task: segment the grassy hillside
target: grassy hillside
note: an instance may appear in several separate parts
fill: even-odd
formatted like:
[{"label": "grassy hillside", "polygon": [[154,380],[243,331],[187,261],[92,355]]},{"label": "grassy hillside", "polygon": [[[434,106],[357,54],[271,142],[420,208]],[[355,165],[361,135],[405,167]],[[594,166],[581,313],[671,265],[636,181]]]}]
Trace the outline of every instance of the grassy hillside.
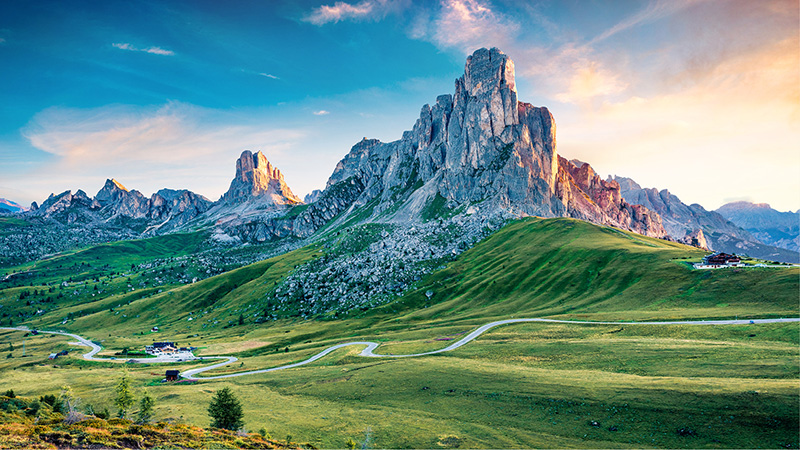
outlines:
[{"label": "grassy hillside", "polygon": [[[706,253],[699,249],[571,219],[527,219],[509,225],[465,253],[445,269],[426,278],[420,288],[393,305],[388,305],[373,314],[410,311],[403,320],[420,320],[512,316],[589,318],[593,320],[628,320],[690,318],[797,316],[800,269],[756,268],[694,271],[688,261],[697,261]],[[429,300],[425,292],[433,293]]]},{"label": "grassy hillside", "polygon": [[[760,325],[712,326],[528,324],[500,326],[452,353],[405,359],[365,359],[357,356],[361,348],[344,348],[310,365],[285,371],[189,385],[154,383],[164,376],[165,365],[128,366],[136,391],[146,390],[158,400],[157,419],[208,425],[204,408],[213,390],[229,385],[244,401],[246,426],[328,448],[340,448],[350,439],[379,447],[455,448],[546,447],[784,448],[797,446],[800,326],[796,323]],[[381,353],[408,353],[442,348],[480,324],[504,317],[552,317],[595,320],[621,320],[798,316],[800,270],[763,268],[698,271],[686,264],[705,254],[696,249],[568,219],[527,219],[508,225],[440,270],[420,280],[415,289],[392,303],[339,320],[282,319],[255,324],[250,313],[262,307],[270,290],[297,266],[321,257],[332,248],[322,243],[183,286],[139,288],[51,310],[26,322],[41,327],[59,326],[103,342],[110,354],[124,347],[138,348],[156,339],[200,346],[200,355],[223,354],[238,356],[242,361],[214,372],[231,373],[300,361],[335,343],[365,339],[382,343]],[[108,406],[122,363],[81,361],[79,349],[63,337],[27,336],[26,357],[22,357],[22,332],[2,332],[0,346],[11,356],[0,359],[3,387],[32,397],[70,383],[77,395],[98,409]],[[47,353],[72,348],[67,358],[48,362]],[[148,333],[153,324],[163,329],[157,334]],[[181,363],[180,369],[196,367],[197,363]],[[57,321],[72,312],[65,326]],[[139,286],[135,275],[129,284]]]},{"label": "grassy hillside", "polygon": [[209,235],[204,232],[172,234],[146,239],[122,241],[98,245],[79,250],[71,251],[5,270],[4,274],[14,274],[7,283],[8,286],[23,285],[33,282],[42,285],[55,282],[60,283],[65,280],[81,281],[105,275],[111,272],[121,272],[130,270],[135,265],[158,259],[176,258],[197,253],[203,249],[202,245]]}]

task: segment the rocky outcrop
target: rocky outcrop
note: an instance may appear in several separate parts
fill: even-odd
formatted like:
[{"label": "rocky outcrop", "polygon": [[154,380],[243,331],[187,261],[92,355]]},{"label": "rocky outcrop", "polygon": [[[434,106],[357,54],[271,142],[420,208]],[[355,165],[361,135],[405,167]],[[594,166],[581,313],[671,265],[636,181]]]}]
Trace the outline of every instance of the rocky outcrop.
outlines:
[{"label": "rocky outcrop", "polygon": [[294,194],[286,183],[282,173],[268,161],[264,153],[244,150],[236,162],[236,172],[229,189],[202,218],[205,223],[213,225],[219,234],[234,237],[244,241],[261,242],[283,238],[293,234],[292,219],[286,218],[285,214],[296,206],[302,207],[302,201]]},{"label": "rocky outcrop", "polygon": [[510,217],[533,215],[546,217],[569,216],[658,237],[666,236],[659,217],[644,207],[631,205],[622,198],[618,184],[601,180],[587,164],[579,167],[558,156],[556,148],[556,126],[552,115],[546,108],[518,102],[513,61],[497,49],[480,49],[467,59],[464,75],[456,80],[454,95],[440,95],[433,105],[425,105],[412,129],[404,133],[402,139],[388,143],[366,138],[355,145],[337,165],[321,197],[295,218],[292,227],[296,235],[305,236],[335,217],[342,222],[355,215],[364,220],[402,223],[423,221],[437,214],[442,204],[450,211],[470,205],[483,215],[504,214]]},{"label": "rocky outcrop", "polygon": [[316,189],[315,189],[304,197],[303,201],[304,203],[309,204],[315,202],[321,196],[322,190]]},{"label": "rocky outcrop", "polygon": [[150,207],[149,199],[136,190],[130,191],[114,179],[107,179],[104,185],[94,198],[101,205],[103,214],[107,217],[121,216],[136,219],[144,219],[148,218]]},{"label": "rocky outcrop", "polygon": [[297,204],[302,202],[291,190],[286,184],[282,173],[269,162],[263,153],[259,152],[254,153],[245,149],[236,163],[236,173],[228,191],[223,195],[221,200],[227,204],[237,204],[257,198],[264,203],[271,203],[277,205]]},{"label": "rocky outcrop", "polygon": [[91,223],[96,221],[96,213],[101,207],[98,202],[88,197],[83,190],[79,190],[73,195],[70,189],[57,195],[51,194],[42,204],[38,209],[29,211],[29,214],[39,217],[52,218],[66,224],[85,223]]},{"label": "rocky outcrop", "polygon": [[640,204],[631,204],[623,199],[619,184],[612,180],[605,181],[597,175],[588,163],[579,162],[579,166],[575,163],[559,156],[559,183],[557,184],[558,196],[568,207],[568,216],[597,223],[610,224],[642,234],[658,237],[666,237],[659,215]]},{"label": "rocky outcrop", "polygon": [[697,229],[681,238],[680,242],[685,243],[684,244],[700,248],[706,250],[710,250],[709,246],[702,229]]},{"label": "rocky outcrop", "polygon": [[754,203],[741,201],[726,204],[715,211],[731,222],[746,230],[762,242],[766,244],[794,251],[800,251],[800,212],[781,212],[771,208],[769,204],[763,203]]},{"label": "rocky outcrop", "polygon": [[615,176],[612,181],[619,183],[623,198],[630,204],[638,204],[658,213],[668,234],[677,241],[684,242],[693,240],[691,234],[701,229],[708,249],[727,253],[746,254],[753,257],[786,262],[800,262],[800,254],[765,244],[746,230],[729,221],[717,212],[708,211],[698,204],[687,205],[666,189],[644,188],[630,178]]}]

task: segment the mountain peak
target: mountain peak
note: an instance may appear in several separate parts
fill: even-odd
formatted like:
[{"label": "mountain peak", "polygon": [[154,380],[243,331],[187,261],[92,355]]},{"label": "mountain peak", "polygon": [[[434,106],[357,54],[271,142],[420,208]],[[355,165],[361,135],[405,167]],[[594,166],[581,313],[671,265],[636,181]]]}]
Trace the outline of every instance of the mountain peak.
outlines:
[{"label": "mountain peak", "polygon": [[106,186],[113,186],[121,190],[128,192],[129,190],[124,186],[116,180],[112,178],[113,179],[107,179],[105,185]]},{"label": "mountain peak", "polygon": [[94,198],[103,206],[115,202],[130,192],[120,183],[114,179],[107,179],[103,187]]},{"label": "mountain peak", "polygon": [[258,150],[255,154],[249,150],[245,150],[237,160],[235,177],[232,181],[229,189],[223,196],[223,200],[230,203],[240,203],[253,197],[270,196],[274,204],[282,204],[301,203],[300,199],[294,195],[284,181],[283,174],[267,160],[266,156]]},{"label": "mountain peak", "polygon": [[495,48],[490,49],[482,48],[475,51],[472,55],[468,57],[466,62],[464,79],[466,88],[470,95],[477,96],[488,90],[492,90],[495,86],[506,87],[516,94],[515,77],[515,69],[513,61],[499,49]]}]

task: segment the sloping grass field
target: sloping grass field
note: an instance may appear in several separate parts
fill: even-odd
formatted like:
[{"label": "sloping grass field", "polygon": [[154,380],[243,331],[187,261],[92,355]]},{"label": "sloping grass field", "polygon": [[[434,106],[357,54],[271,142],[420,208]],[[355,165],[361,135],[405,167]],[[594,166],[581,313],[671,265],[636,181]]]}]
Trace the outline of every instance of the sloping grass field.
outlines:
[{"label": "sloping grass field", "polygon": [[[206,407],[214,390],[229,386],[244,401],[247,430],[266,429],[273,437],[339,449],[351,438],[360,445],[396,448],[527,448],[531,447],[626,448],[794,448],[798,447],[800,383],[800,326],[796,323],[713,326],[687,325],[591,325],[528,323],[500,326],[453,352],[416,358],[380,359],[358,357],[361,348],[343,348],[308,366],[277,372],[192,384],[157,383],[169,366],[82,361],[81,349],[64,337],[27,336],[22,357],[23,332],[0,332],[0,351],[1,387],[30,397],[55,393],[66,383],[96,410],[112,407],[113,390],[124,364],[138,392],[147,391],[157,400],[156,419],[208,426]],[[228,354],[242,360],[213,373],[232,373],[300,361],[335,343],[359,340],[382,342],[379,352],[401,354],[443,348],[477,326],[500,318],[523,317],[626,321],[689,319],[799,317],[800,270],[796,268],[757,268],[696,271],[686,263],[705,254],[693,248],[568,219],[528,219],[512,223],[463,254],[444,269],[423,278],[411,292],[391,303],[341,320],[282,320],[238,325],[237,317],[259,308],[267,292],[298,265],[321,255],[325,247],[308,247],[188,285],[144,293],[137,290],[47,312],[25,323],[44,329],[63,328],[101,342],[109,354],[126,347],[139,348],[155,340],[173,340],[200,347],[196,355]],[[72,348],[70,355],[51,362],[46,354]],[[69,311],[75,317],[63,325],[59,322]],[[180,363],[181,370],[199,366],[195,363]],[[163,330],[156,334],[147,331],[155,324]]]}]

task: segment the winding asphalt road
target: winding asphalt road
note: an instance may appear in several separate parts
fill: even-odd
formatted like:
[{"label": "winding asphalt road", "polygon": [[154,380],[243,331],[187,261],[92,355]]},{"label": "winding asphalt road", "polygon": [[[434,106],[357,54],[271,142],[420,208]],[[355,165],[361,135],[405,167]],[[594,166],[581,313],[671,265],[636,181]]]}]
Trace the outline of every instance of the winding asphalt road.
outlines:
[{"label": "winding asphalt road", "polygon": [[[800,322],[800,318],[723,320],[634,322],[605,322],[564,320],[533,318],[522,318],[500,320],[483,325],[456,342],[442,349],[427,352],[401,355],[385,354],[378,354],[374,352],[380,344],[369,341],[358,341],[339,344],[332,346],[301,362],[265,369],[255,370],[217,376],[197,377],[198,374],[228,365],[238,360],[235,356],[216,356],[183,358],[202,361],[214,359],[223,359],[224,361],[213,365],[185,371],[180,374],[183,378],[190,380],[215,380],[277,371],[302,366],[320,359],[334,351],[348,346],[361,345],[366,346],[359,355],[364,357],[383,358],[400,358],[424,356],[452,351],[470,342],[492,328],[502,325],[531,322],[577,324],[604,325],[737,325]],[[108,358],[98,358],[94,357],[102,347],[78,335],[59,331],[39,331],[39,333],[64,335],[76,339],[78,345],[88,346],[92,349],[83,355],[84,359],[96,361],[108,361]],[[178,361],[177,357],[160,357],[156,358],[133,359],[138,363],[171,362]],[[31,331],[26,327],[18,327],[14,328],[0,327],[0,330]]]}]

